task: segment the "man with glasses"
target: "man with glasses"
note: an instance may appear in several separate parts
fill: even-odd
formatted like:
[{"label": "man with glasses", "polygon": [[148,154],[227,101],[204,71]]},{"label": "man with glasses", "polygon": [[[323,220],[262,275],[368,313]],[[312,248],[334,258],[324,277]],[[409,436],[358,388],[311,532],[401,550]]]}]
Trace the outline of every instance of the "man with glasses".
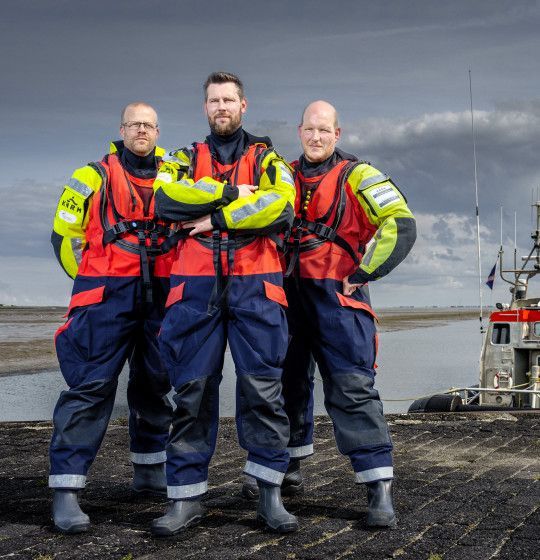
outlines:
[{"label": "man with glasses", "polygon": [[110,153],[97,163],[91,163],[76,170],[65,186],[57,208],[51,240],[58,260],[67,274],[75,280],[67,321],[55,334],[55,343],[61,370],[69,389],[61,393],[54,412],[54,430],[50,447],[51,468],[48,486],[54,489],[53,516],[55,527],[66,534],[87,531],[89,519],[79,506],[78,493],[85,486],[87,471],[94,460],[106,430],[113,407],[119,375],[127,359],[130,370],[127,395],[129,408],[130,450],[134,469],[133,490],[140,492],[164,492],[166,487],[165,472],[165,446],[169,430],[172,408],[166,396],[170,388],[167,374],[161,364],[157,340],[168,292],[171,257],[166,240],[169,228],[155,217],[152,185],[161,164],[162,149],[156,146],[159,131],[156,112],[149,104],[138,102],[127,105],[122,112],[120,131],[122,141],[112,142]]}]

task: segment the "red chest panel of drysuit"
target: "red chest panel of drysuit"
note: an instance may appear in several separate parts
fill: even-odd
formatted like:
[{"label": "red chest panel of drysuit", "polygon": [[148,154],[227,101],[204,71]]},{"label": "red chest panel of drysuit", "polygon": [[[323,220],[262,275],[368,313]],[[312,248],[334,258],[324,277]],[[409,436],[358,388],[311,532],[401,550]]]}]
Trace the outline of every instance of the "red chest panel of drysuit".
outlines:
[{"label": "red chest panel of drysuit", "polygon": [[[346,241],[358,254],[360,261],[363,249],[376,230],[367,218],[347,181],[343,182],[342,178],[349,161],[342,161],[323,175],[307,178],[297,171],[295,181],[296,187],[295,216],[311,222],[318,222],[335,229],[338,235]],[[301,241],[304,246],[299,255],[299,275],[304,278],[340,280],[354,272],[356,266],[352,258],[345,250],[334,243],[327,241],[312,249],[307,248],[309,241],[318,237],[314,234],[307,233],[302,236]],[[307,192],[311,190],[311,198],[307,199]],[[342,196],[343,200],[341,211],[339,201]],[[337,218],[338,211],[342,216]]]},{"label": "red chest panel of drysuit", "polygon": [[[104,227],[102,222],[103,212],[111,225],[116,223],[119,218],[123,220],[151,220],[155,218],[153,196],[148,209],[148,214],[144,215],[144,203],[137,191],[135,185],[140,189],[152,189],[153,179],[141,179],[129,174],[121,165],[118,156],[110,153],[101,163],[108,179],[91,199],[88,225],[86,230],[87,246],[80,264],[78,274],[88,276],[137,276],[141,275],[140,258],[138,253],[130,252],[117,243],[103,244]],[[171,252],[155,257],[154,275],[160,277],[169,277],[172,259]],[[126,233],[123,237],[129,243],[137,244],[138,240],[135,234]]]},{"label": "red chest panel of drysuit", "polygon": [[[259,144],[251,145],[244,155],[232,165],[223,165],[212,159],[208,145],[204,143],[194,144],[196,152],[196,163],[193,175],[195,181],[205,177],[211,177],[217,180],[224,181],[224,175],[228,177],[227,182],[234,185],[249,184],[258,184],[256,155],[263,147]],[[241,276],[256,274],[281,272],[281,265],[275,244],[265,236],[256,236],[253,242],[236,250],[234,260],[234,275]],[[212,248],[204,245],[193,237],[179,243],[172,273],[176,275],[211,276],[215,274]],[[221,254],[222,269],[224,274],[228,274],[227,253],[222,249]],[[239,236],[243,233],[239,230],[235,235]],[[223,237],[225,240],[227,235],[225,231]]]}]

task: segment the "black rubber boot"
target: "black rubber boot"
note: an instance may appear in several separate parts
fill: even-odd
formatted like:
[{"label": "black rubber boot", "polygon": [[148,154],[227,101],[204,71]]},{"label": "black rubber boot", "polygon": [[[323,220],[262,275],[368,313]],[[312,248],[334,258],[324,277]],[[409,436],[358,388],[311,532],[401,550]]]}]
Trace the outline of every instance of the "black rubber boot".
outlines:
[{"label": "black rubber boot", "polygon": [[53,497],[52,510],[53,520],[55,528],[62,533],[74,534],[87,531],[90,525],[90,519],[81,509],[78,502],[78,490],[55,489]]},{"label": "black rubber boot", "polygon": [[241,496],[246,499],[252,501],[258,500],[259,496],[259,489],[257,484],[257,480],[250,475],[244,474],[243,477],[243,482],[241,490]]},{"label": "black rubber boot", "polygon": [[382,480],[366,484],[367,490],[368,506],[367,525],[371,527],[387,527],[391,528],[396,526],[397,522],[392,501],[392,480]]},{"label": "black rubber boot", "polygon": [[[281,496],[293,496],[303,493],[304,489],[304,483],[302,473],[300,467],[300,459],[291,459],[281,486]],[[249,475],[244,475],[244,480],[241,491],[241,495],[246,499],[253,501],[258,499],[259,495],[259,491],[256,479],[255,479]]]},{"label": "black rubber boot", "polygon": [[279,486],[271,485],[257,480],[259,491],[259,500],[257,510],[257,519],[265,523],[266,527],[278,533],[288,533],[298,530],[298,522],[295,516],[287,512],[283,505],[281,497],[281,490]]},{"label": "black rubber boot", "polygon": [[165,469],[165,463],[149,464],[141,464],[133,463],[134,474],[133,477],[132,490],[139,493],[149,493],[166,495],[167,489],[167,485]]},{"label": "black rubber boot", "polygon": [[304,481],[300,466],[300,459],[291,459],[283,481],[281,487],[281,492],[282,496],[294,496],[303,493],[304,489]]},{"label": "black rubber boot", "polygon": [[169,503],[165,515],[152,521],[151,528],[152,533],[156,536],[172,536],[191,526],[197,524],[204,514],[204,509],[201,504],[200,500],[174,500]]}]

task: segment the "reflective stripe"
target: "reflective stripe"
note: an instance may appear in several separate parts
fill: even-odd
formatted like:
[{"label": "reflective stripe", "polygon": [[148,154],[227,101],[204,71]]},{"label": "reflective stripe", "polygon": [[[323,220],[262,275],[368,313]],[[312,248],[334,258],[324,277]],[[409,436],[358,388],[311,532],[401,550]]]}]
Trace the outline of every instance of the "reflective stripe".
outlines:
[{"label": "reflective stripe", "polygon": [[[208,183],[202,180],[199,180],[192,185],[193,188],[206,192],[210,194],[214,195],[216,191],[216,185]],[[184,181],[179,181],[180,184],[185,184],[189,186],[189,183],[188,183]]]},{"label": "reflective stripe", "polygon": [[281,171],[281,180],[284,182],[289,184],[294,187],[295,185],[294,180],[289,170],[286,166],[286,165],[281,162],[279,162],[275,165],[277,165]]},{"label": "reflective stripe", "polygon": [[383,480],[393,479],[393,467],[380,467],[378,468],[371,469],[364,471],[354,473],[356,474],[356,483],[367,483],[376,481]]},{"label": "reflective stripe", "polygon": [[66,474],[60,475],[49,475],[49,488],[68,488],[81,489],[85,487],[86,479],[87,477],[84,475]]},{"label": "reflective stripe", "polygon": [[400,200],[398,196],[396,195],[394,195],[394,196],[380,203],[379,206],[382,208],[388,205],[389,204],[396,202]]},{"label": "reflective stripe", "polygon": [[383,174],[379,174],[365,179],[361,182],[358,188],[358,190],[363,190],[371,186],[382,182],[388,180],[388,176],[387,176]]},{"label": "reflective stripe", "polygon": [[167,486],[167,497],[171,499],[180,499],[196,497],[203,494],[207,492],[207,480],[202,482],[188,485],[174,486]]},{"label": "reflective stripe", "polygon": [[253,477],[275,485],[281,485],[284,477],[284,473],[275,470],[253,462],[247,461],[245,466],[243,472]]},{"label": "reflective stripe", "polygon": [[261,211],[270,205],[281,197],[276,193],[269,193],[262,196],[252,204],[247,204],[231,212],[231,217],[234,222],[238,222]]},{"label": "reflective stripe", "polygon": [[72,177],[67,183],[70,188],[75,191],[82,195],[84,198],[88,198],[94,191],[87,185],[76,179]]},{"label": "reflective stripe", "polygon": [[164,172],[159,172],[156,177],[156,181],[160,181],[164,183],[171,183],[172,181],[172,177],[170,173]]},{"label": "reflective stripe", "polygon": [[374,237],[372,242],[367,251],[362,258],[361,263],[363,265],[366,267],[369,267],[375,251],[378,242],[381,238],[382,232],[380,228],[376,233]]},{"label": "reflective stripe", "polygon": [[314,452],[313,444],[306,445],[297,447],[287,447],[287,451],[291,458],[303,458],[313,454]]},{"label": "reflective stripe", "polygon": [[188,187],[192,187],[194,185],[188,181],[183,179],[179,179],[181,180],[175,182],[175,184]]},{"label": "reflective stripe", "polygon": [[71,238],[71,248],[75,259],[78,265],[79,264],[81,263],[82,257],[83,242],[81,239],[77,238]]},{"label": "reflective stripe", "polygon": [[361,264],[362,264],[368,268],[370,264],[373,257],[376,246],[376,242],[373,242],[366,253],[365,254],[362,258]]},{"label": "reflective stripe", "polygon": [[158,464],[166,462],[166,454],[165,450],[160,452],[150,453],[136,453],[130,452],[130,458],[132,463],[149,465],[152,464]]}]

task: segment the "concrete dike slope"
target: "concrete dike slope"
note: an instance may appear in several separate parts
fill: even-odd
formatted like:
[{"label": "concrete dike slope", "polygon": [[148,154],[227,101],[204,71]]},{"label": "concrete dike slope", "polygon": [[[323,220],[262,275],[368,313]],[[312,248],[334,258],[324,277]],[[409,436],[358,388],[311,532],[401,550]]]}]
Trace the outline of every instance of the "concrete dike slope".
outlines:
[{"label": "concrete dike slope", "polygon": [[304,463],[307,486],[306,494],[286,500],[289,509],[299,517],[301,528],[298,533],[282,536],[263,532],[255,522],[255,505],[239,497],[244,452],[237,445],[233,420],[222,418],[218,446],[210,472],[210,489],[204,501],[208,514],[201,524],[174,538],[153,539],[148,529],[150,521],[162,513],[166,499],[137,497],[130,490],[131,467],[129,462],[127,428],[124,422],[116,421],[110,427],[82,498],[83,509],[91,516],[92,528],[86,535],[66,536],[53,532],[49,514],[50,496],[47,486],[47,451],[51,430],[51,423],[0,423],[0,558],[42,560],[65,559],[229,559],[375,559],[390,558],[435,560],[442,559],[466,560],[540,558],[540,413],[482,413],[476,414],[388,415],[395,448],[396,479],[395,500],[399,523],[396,530],[370,530],[366,529],[364,488],[353,485],[349,463],[336,451],[330,421],[325,417],[317,418],[315,455]]}]

